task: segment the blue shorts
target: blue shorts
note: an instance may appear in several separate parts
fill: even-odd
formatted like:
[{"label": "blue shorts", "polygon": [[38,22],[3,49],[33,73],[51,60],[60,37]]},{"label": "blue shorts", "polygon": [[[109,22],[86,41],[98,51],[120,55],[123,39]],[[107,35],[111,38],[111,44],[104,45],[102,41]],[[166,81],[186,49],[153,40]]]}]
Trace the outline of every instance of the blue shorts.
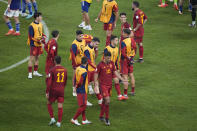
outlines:
[{"label": "blue shorts", "polygon": [[82,1],[81,4],[82,12],[84,12],[88,13],[89,7],[90,7],[90,3],[89,3],[86,1]]}]

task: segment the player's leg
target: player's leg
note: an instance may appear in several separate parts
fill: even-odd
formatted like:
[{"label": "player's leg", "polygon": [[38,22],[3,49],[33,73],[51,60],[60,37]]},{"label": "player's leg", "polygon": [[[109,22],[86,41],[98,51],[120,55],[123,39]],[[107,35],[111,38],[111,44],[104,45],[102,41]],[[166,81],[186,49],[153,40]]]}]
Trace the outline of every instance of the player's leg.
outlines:
[{"label": "player's leg", "polygon": [[190,0],[188,2],[189,6],[188,4],[188,11],[191,12],[192,12],[192,5],[190,1]]},{"label": "player's leg", "polygon": [[[34,69],[33,75],[36,76],[42,77],[43,75],[39,73],[38,74],[38,70],[39,60],[40,54],[39,54],[35,56],[35,60]],[[37,47],[37,51],[40,52],[38,50],[40,49]]]},{"label": "player's leg", "polygon": [[134,74],[133,73],[129,73],[129,74],[131,81],[131,95],[134,96],[135,94],[135,81]]},{"label": "player's leg", "polygon": [[104,98],[105,104],[105,124],[108,126],[110,126],[109,115],[109,108],[110,100],[110,96],[108,96]]},{"label": "player's leg", "polygon": [[29,71],[28,78],[31,79],[32,79],[32,67],[35,60],[35,56],[33,56],[33,47],[30,46],[30,57],[28,63],[28,73]]},{"label": "player's leg", "polygon": [[144,62],[143,57],[144,50],[142,40],[142,38],[138,38],[140,39],[138,46],[139,46],[139,58],[138,62],[143,63]]},{"label": "player's leg", "polygon": [[83,29],[88,30],[92,30],[92,28],[90,24],[90,20],[89,16],[87,12],[84,12],[84,15],[86,26],[83,27]]},{"label": "player's leg", "polygon": [[30,0],[26,0],[27,5],[29,12],[28,16],[25,18],[27,19],[31,18],[33,16],[32,5],[31,1]]},{"label": "player's leg", "polygon": [[[127,100],[128,98],[128,94],[127,96],[128,92],[128,84],[124,83],[124,92],[123,99]],[[121,75],[123,76],[124,80],[128,81],[128,75],[126,74]]]},{"label": "player's leg", "polygon": [[84,13],[86,9],[85,6],[85,1],[81,1],[81,5],[82,15],[82,23],[77,26],[81,28],[85,27],[85,17]]},{"label": "player's leg", "polygon": [[26,17],[27,16],[26,11],[26,0],[22,0],[22,15],[21,13],[22,17]]},{"label": "player's leg", "polygon": [[[56,124],[57,127],[61,127],[61,123],[63,114],[63,102],[58,102],[58,120]],[[59,99],[59,98],[58,97],[58,99]]]},{"label": "player's leg", "polygon": [[50,126],[54,124],[55,124],[56,120],[55,120],[53,111],[52,102],[51,103],[48,99],[47,104],[47,106],[48,112],[50,116],[51,120],[49,123]]},{"label": "player's leg", "polygon": [[178,4],[177,6],[178,0],[174,0],[174,9],[177,10],[178,10]]},{"label": "player's leg", "polygon": [[[110,45],[110,41],[112,33],[112,32],[111,28],[113,27],[108,27],[108,30],[106,32],[106,46]],[[112,26],[112,24],[108,25],[111,26]],[[110,30],[109,31],[109,29],[110,29]]]},{"label": "player's leg", "polygon": [[[16,25],[15,24],[16,32],[12,35],[19,36],[20,34],[20,27],[19,14],[18,15],[17,14],[15,18],[14,16],[15,23]],[[18,11],[17,10],[17,12],[18,12]]]},{"label": "player's leg", "polygon": [[120,80],[116,77],[114,78],[113,78],[115,86],[116,91],[118,96],[118,100],[122,100],[123,98],[121,94],[120,86],[119,81]]},{"label": "player's leg", "polygon": [[72,80],[73,88],[72,86],[73,90],[73,96],[77,96],[76,91],[76,89],[74,84],[75,76],[75,69],[73,69],[73,75]]},{"label": "player's leg", "polygon": [[36,0],[32,0],[32,3],[34,8],[35,14],[38,10],[38,8]]},{"label": "player's leg", "polygon": [[192,7],[192,12],[191,13],[192,19],[192,23],[188,25],[191,27],[194,27],[195,29],[196,25],[196,8],[194,7]]},{"label": "player's leg", "polygon": [[167,3],[166,5],[166,0],[161,0],[161,2],[160,0],[161,4],[157,6],[164,8],[169,5]]},{"label": "player's leg", "polygon": [[8,9],[6,9],[3,17],[7,26],[8,26],[9,31],[5,34],[6,36],[11,35],[14,33],[15,33],[15,32],[12,26],[11,22],[9,18],[12,17],[13,14],[11,13],[14,12],[10,10],[9,12]]},{"label": "player's leg", "polygon": [[183,13],[183,4],[184,0],[179,0],[179,14],[182,15]]}]

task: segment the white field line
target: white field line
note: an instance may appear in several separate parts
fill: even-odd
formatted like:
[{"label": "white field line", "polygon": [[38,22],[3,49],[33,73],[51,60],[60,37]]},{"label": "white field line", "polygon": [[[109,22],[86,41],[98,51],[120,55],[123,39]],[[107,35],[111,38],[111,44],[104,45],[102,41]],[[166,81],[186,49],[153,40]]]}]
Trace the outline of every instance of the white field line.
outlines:
[{"label": "white field line", "polygon": [[[29,55],[28,57],[27,57],[24,59],[14,64],[4,68],[0,69],[0,72],[2,72],[15,68],[20,65],[28,61],[30,57]],[[44,32],[44,34],[47,36],[46,41],[47,43],[49,39],[49,30],[45,22],[43,20],[42,22],[44,30],[43,28]],[[7,5],[7,1],[3,0],[0,0],[0,2],[6,3]]]}]

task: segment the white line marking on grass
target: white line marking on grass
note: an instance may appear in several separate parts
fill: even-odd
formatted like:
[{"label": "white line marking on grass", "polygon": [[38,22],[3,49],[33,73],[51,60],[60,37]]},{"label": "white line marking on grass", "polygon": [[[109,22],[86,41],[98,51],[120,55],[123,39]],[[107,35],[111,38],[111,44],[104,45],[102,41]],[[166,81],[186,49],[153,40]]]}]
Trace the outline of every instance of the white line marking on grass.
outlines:
[{"label": "white line marking on grass", "polygon": [[[15,68],[20,65],[28,61],[30,57],[29,55],[28,57],[12,65],[5,68],[0,69],[0,72],[2,72]],[[44,32],[44,34],[47,36],[46,41],[47,43],[49,39],[49,30],[45,22],[46,21],[42,21],[43,26],[44,30],[43,28]],[[7,5],[8,2],[4,0],[0,0],[0,2],[6,3]]]}]

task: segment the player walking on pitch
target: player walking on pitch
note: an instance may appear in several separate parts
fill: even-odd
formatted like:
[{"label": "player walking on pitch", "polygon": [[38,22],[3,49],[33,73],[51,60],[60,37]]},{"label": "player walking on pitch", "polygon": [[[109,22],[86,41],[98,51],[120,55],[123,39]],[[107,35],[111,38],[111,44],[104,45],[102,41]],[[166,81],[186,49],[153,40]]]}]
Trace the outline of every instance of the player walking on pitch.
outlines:
[{"label": "player walking on pitch", "polygon": [[[126,84],[127,83],[128,85],[128,82],[123,79],[117,71],[115,66],[114,62],[111,61],[111,53],[109,52],[105,52],[104,55],[104,60],[100,62],[97,66],[97,71],[96,71],[94,80],[95,82],[95,88],[99,88],[100,86],[100,90],[103,97],[103,102],[101,106],[100,119],[103,123],[104,121],[107,126],[111,125],[110,124],[109,117],[109,112],[110,96],[112,88],[112,80],[114,75],[115,75]],[[105,113],[105,117],[104,119],[104,115]],[[99,83],[98,81],[99,79]]]},{"label": "player walking on pitch", "polygon": [[97,23],[100,18],[100,21],[104,23],[104,31],[106,31],[106,37],[107,35],[106,41],[106,45],[107,47],[110,43],[110,39],[114,28],[116,28],[116,24],[118,19],[118,6],[115,0],[104,0],[103,3],[102,9],[101,10],[98,15],[99,16],[95,19],[95,23],[96,21]]},{"label": "player walking on pitch", "polygon": [[[20,27],[19,14],[19,10],[21,2],[21,0],[8,0],[8,4],[7,8],[4,13],[4,17],[3,17],[9,29],[8,33],[5,34],[6,36],[11,35],[19,36],[20,34]],[[15,21],[16,27],[16,33],[14,30],[11,23],[10,18],[12,18],[13,16]]]},{"label": "player walking on pitch", "polygon": [[[104,55],[106,52],[110,52],[111,54],[111,61],[114,62],[116,70],[119,70],[119,61],[118,56],[119,52],[117,47],[119,40],[118,42],[118,38],[117,36],[113,36],[112,34],[111,39],[111,44],[107,46],[104,50]],[[113,78],[115,86],[116,91],[118,96],[118,100],[123,100],[122,94],[121,93],[119,81],[118,77],[114,74],[113,73]]]},{"label": "player walking on pitch", "polygon": [[56,121],[54,117],[52,105],[57,99],[58,105],[58,122],[56,124],[57,127],[60,127],[61,125],[62,118],[63,112],[64,93],[64,89],[66,85],[67,81],[67,71],[64,67],[60,65],[61,63],[61,58],[60,56],[56,56],[55,59],[55,67],[51,69],[50,73],[48,75],[47,87],[46,91],[47,105],[49,114],[51,118],[49,125],[51,125],[55,124]]},{"label": "player walking on pitch", "polygon": [[83,57],[81,60],[81,66],[80,66],[76,68],[75,77],[75,83],[77,95],[77,99],[79,108],[78,109],[75,115],[71,120],[71,124],[72,123],[79,126],[82,125],[78,122],[77,118],[81,115],[82,115],[82,124],[90,124],[91,122],[86,119],[85,111],[86,109],[87,103],[87,99],[88,83],[88,72],[86,68],[88,63],[88,61],[86,57]]},{"label": "player walking on pitch", "polygon": [[[120,69],[121,67],[120,71],[122,75],[125,80],[128,80],[128,75],[131,79],[131,95],[134,95],[135,91],[135,81],[133,71],[133,65],[134,61],[133,59],[135,55],[136,49],[136,44],[134,39],[132,38],[130,38],[131,30],[129,29],[123,29],[123,34],[124,38],[125,38],[121,44],[120,66],[121,66]],[[124,84],[124,99],[128,99],[127,91],[128,89],[128,84]]]},{"label": "player walking on pitch", "polygon": [[30,58],[28,64],[28,71],[29,73],[28,78],[31,79],[32,79],[32,67],[34,63],[34,70],[33,74],[34,76],[38,76],[40,77],[43,75],[39,73],[38,74],[38,70],[39,58],[42,53],[43,53],[42,44],[43,43],[45,43],[45,39],[46,37],[43,33],[43,26],[41,22],[42,20],[42,15],[39,11],[38,13],[35,13],[34,16],[35,19],[34,22],[31,23],[29,27],[28,42],[27,44],[30,45]]},{"label": "player walking on pitch", "polygon": [[[90,19],[88,14],[90,5],[91,5],[92,1],[93,0],[81,0],[81,4],[82,14],[82,23],[79,25],[77,26],[86,30],[92,30],[92,28],[90,24]],[[99,0],[96,1],[98,2]]]},{"label": "player walking on pitch", "polygon": [[140,2],[134,1],[132,4],[132,9],[134,12],[133,20],[133,24],[134,38],[139,47],[139,57],[140,55],[138,62],[142,63],[143,61],[144,63],[143,56],[143,52],[144,50],[143,45],[142,41],[143,43],[144,29],[143,27],[144,25],[147,21],[147,17],[144,12],[139,9],[140,4],[138,3]]}]

